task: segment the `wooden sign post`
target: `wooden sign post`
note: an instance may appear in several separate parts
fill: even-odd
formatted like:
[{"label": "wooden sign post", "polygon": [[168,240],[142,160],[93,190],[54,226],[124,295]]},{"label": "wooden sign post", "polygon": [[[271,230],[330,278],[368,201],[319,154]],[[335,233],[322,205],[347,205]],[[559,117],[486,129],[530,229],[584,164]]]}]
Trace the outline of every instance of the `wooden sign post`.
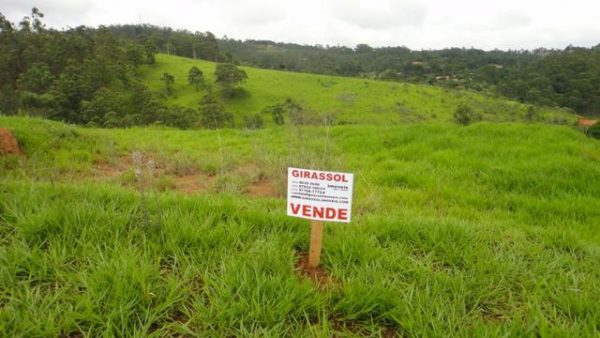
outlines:
[{"label": "wooden sign post", "polygon": [[323,222],[321,221],[311,220],[311,230],[310,243],[308,265],[311,268],[315,268],[319,266],[321,257],[322,246],[323,228]]},{"label": "wooden sign post", "polygon": [[322,249],[323,221],[340,222],[350,223],[353,188],[353,174],[312,170],[308,169],[288,168],[288,187],[287,212],[289,216],[310,219],[311,229],[309,255],[309,267],[314,268],[319,267]]}]

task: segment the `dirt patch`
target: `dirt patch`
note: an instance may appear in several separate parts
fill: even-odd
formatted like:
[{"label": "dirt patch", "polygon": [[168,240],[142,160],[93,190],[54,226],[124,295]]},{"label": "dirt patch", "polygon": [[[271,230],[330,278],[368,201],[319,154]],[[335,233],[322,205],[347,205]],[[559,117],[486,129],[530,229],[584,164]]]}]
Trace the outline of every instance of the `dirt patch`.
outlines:
[{"label": "dirt patch", "polygon": [[386,327],[383,331],[383,337],[388,338],[398,337],[400,336],[394,327]]},{"label": "dirt patch", "polygon": [[279,193],[272,182],[267,179],[263,179],[249,186],[247,190],[247,195],[254,197],[279,197]]},{"label": "dirt patch", "polygon": [[300,253],[299,259],[296,265],[296,270],[301,277],[310,280],[321,289],[325,289],[329,287],[339,286],[340,282],[331,276],[320,266],[315,268],[310,267],[308,263],[308,253]]},{"label": "dirt patch", "polygon": [[183,194],[190,195],[205,192],[212,186],[212,182],[215,178],[200,174],[190,174],[192,175],[179,176],[175,177],[174,180],[175,190]]},{"label": "dirt patch", "polygon": [[114,165],[106,161],[102,160],[95,162],[93,168],[94,176],[99,179],[106,178],[115,178],[119,176],[123,173],[125,169],[124,169],[119,166]]},{"label": "dirt patch", "polygon": [[17,155],[21,154],[21,151],[18,142],[14,136],[11,131],[5,128],[0,128],[0,155],[5,155],[12,154]]},{"label": "dirt patch", "polygon": [[273,198],[280,197],[280,194],[274,183],[267,175],[263,169],[254,161],[250,161],[240,165],[234,170],[237,174],[244,178],[246,182],[252,182],[245,187],[244,192],[247,196],[260,198],[265,197],[271,197]]}]

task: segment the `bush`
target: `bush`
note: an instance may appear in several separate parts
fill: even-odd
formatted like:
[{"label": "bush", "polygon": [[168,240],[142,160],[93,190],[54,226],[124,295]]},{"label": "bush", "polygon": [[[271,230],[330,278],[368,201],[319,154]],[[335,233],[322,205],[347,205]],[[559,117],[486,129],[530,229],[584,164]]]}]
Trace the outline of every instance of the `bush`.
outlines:
[{"label": "bush", "polygon": [[213,93],[209,91],[202,99],[200,103],[200,110],[201,120],[203,127],[213,129],[225,127],[233,127],[233,114],[226,112],[224,106],[217,98]]},{"label": "bush", "polygon": [[264,127],[264,122],[262,117],[259,113],[251,116],[245,116],[244,118],[244,122],[245,128],[250,129],[260,129]]},{"label": "bush", "polygon": [[596,123],[589,127],[589,128],[587,131],[587,135],[593,137],[597,139],[600,139],[600,122],[596,122]]},{"label": "bush", "polygon": [[459,104],[453,115],[456,123],[462,125],[468,125],[474,121],[476,117],[474,112],[472,108],[468,105],[464,104]]}]

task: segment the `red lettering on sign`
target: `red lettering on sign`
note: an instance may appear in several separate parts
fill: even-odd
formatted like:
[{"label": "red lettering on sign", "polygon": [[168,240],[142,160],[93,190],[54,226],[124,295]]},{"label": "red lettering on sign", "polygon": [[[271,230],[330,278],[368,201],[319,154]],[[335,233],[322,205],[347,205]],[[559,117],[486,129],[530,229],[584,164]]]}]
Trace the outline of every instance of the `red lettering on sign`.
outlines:
[{"label": "red lettering on sign", "polygon": [[303,216],[307,217],[311,217],[312,215],[309,205],[303,205],[302,208],[302,212]]},{"label": "red lettering on sign", "polygon": [[348,220],[348,209],[340,209],[329,207],[319,207],[307,205],[290,203],[291,210],[292,214],[297,215],[300,213],[305,217],[320,219],[331,220]]},{"label": "red lettering on sign", "polygon": [[317,218],[322,218],[324,217],[323,208],[314,208],[314,217]]},{"label": "red lettering on sign", "polygon": [[290,203],[291,209],[293,214],[297,215],[300,208],[300,205],[295,205],[294,203]]},{"label": "red lettering on sign", "polygon": [[347,215],[348,210],[346,209],[339,209],[338,215],[338,219],[341,220],[348,220],[348,213]]},{"label": "red lettering on sign", "polygon": [[321,172],[312,171],[298,170],[292,170],[290,174],[294,177],[317,180],[321,180],[341,182],[349,182],[347,179],[345,174],[336,174]]}]

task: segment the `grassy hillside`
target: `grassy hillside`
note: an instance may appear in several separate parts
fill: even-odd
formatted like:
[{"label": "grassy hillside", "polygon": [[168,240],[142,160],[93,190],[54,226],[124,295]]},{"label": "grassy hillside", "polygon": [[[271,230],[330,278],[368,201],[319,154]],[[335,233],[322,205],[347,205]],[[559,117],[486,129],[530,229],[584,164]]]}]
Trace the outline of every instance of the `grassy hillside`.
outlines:
[{"label": "grassy hillside", "polygon": [[[397,126],[282,127],[262,130],[186,131],[152,128],[119,130],[85,129],[37,119],[0,117],[0,126],[13,129],[27,156],[0,158],[0,331],[9,336],[169,336],[178,334],[196,336],[329,336],[333,334],[377,336],[597,336],[600,332],[600,235],[597,224],[600,217],[600,143],[567,126],[480,123],[465,127],[441,124],[416,124]],[[355,204],[352,224],[326,224],[323,268],[327,280],[319,285],[299,275],[297,261],[308,248],[308,221],[285,217],[285,200],[281,198],[285,167],[289,164],[355,172]]]},{"label": "grassy hillside", "polygon": [[[487,97],[474,92],[442,89],[437,87],[355,78],[349,78],[267,70],[252,68],[242,68],[248,73],[248,79],[243,86],[243,91],[234,98],[226,101],[227,108],[236,115],[239,124],[242,116],[252,115],[260,112],[267,106],[282,102],[288,97],[320,115],[332,115],[337,124],[358,123],[381,124],[397,124],[422,121],[448,121],[452,119],[452,113],[460,103],[469,104],[485,121],[522,121],[529,106],[501,98]],[[197,109],[204,90],[197,91],[187,83],[187,75],[190,68],[195,65],[202,70],[208,84],[214,83],[214,63],[186,58],[159,54],[156,58],[156,64],[142,67],[141,77],[149,87],[165,95],[168,103],[192,107]],[[573,116],[563,110],[537,107],[535,111],[536,119],[548,122],[572,122]],[[165,71],[175,76],[174,96],[166,96],[165,83],[160,79]],[[266,113],[263,120],[271,122],[271,117]]]}]

